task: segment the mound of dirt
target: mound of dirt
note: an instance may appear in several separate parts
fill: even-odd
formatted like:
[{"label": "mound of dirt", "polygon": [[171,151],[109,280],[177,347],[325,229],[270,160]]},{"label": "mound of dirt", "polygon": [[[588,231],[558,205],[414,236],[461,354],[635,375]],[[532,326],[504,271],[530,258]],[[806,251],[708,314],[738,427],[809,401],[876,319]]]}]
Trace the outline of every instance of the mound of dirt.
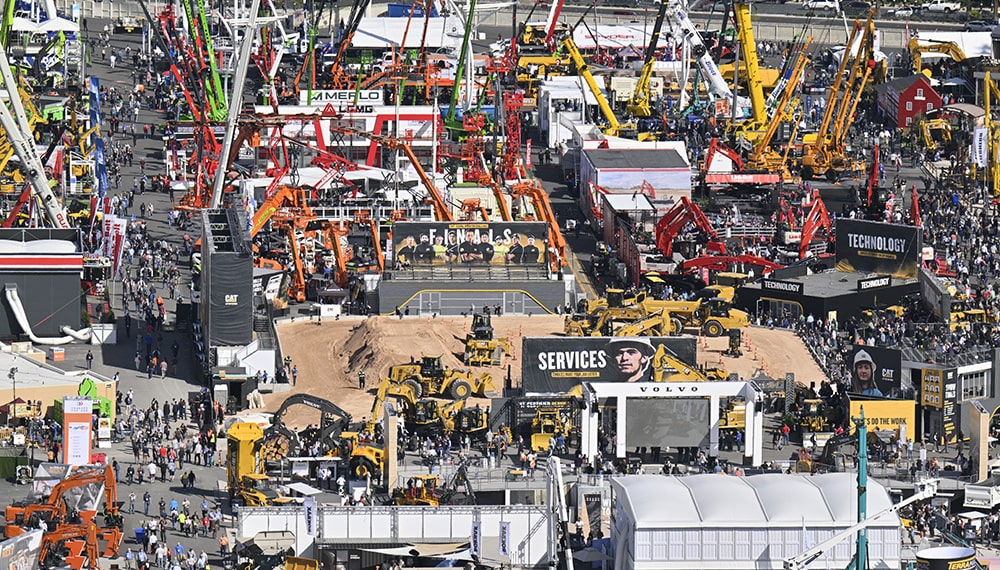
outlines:
[{"label": "mound of dirt", "polygon": [[[361,419],[371,412],[375,391],[381,378],[388,374],[389,367],[428,355],[441,355],[445,366],[458,369],[467,368],[462,362],[464,340],[471,324],[471,318],[372,317],[325,320],[318,326],[315,321],[299,320],[279,324],[278,331],[284,355],[290,356],[300,372],[292,393],[307,393],[333,401],[356,419]],[[720,354],[728,348],[728,337],[702,338],[699,345],[699,364],[711,367],[721,367],[744,378],[751,377],[759,368],[772,377],[784,377],[786,372],[794,372],[798,381],[806,385],[826,378],[799,338],[789,331],[751,327],[745,330],[744,356],[733,358]],[[492,320],[496,336],[509,338],[515,352],[513,358],[506,358],[504,367],[477,368],[476,372],[489,372],[498,388],[503,386],[509,370],[512,386],[519,386],[521,374],[520,348],[523,336],[562,336],[563,320],[561,316],[500,316]],[[305,406],[298,406],[285,415],[286,424],[299,428],[318,421],[318,413]],[[275,411],[290,393],[264,395],[266,411]],[[365,370],[367,389],[359,389],[358,373]]]}]

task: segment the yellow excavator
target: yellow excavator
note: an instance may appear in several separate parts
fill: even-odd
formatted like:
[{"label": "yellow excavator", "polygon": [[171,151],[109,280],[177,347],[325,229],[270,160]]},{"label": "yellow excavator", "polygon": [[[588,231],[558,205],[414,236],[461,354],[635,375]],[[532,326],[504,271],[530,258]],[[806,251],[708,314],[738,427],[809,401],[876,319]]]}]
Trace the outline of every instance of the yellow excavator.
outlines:
[{"label": "yellow excavator", "polygon": [[685,363],[669,352],[665,345],[661,344],[657,347],[651,362],[653,382],[689,382],[712,381],[723,381],[728,379],[729,373],[724,368],[702,368]]},{"label": "yellow excavator", "polygon": [[924,72],[923,65],[923,54],[927,54],[932,53],[945,55],[950,57],[957,62],[961,62],[968,58],[960,46],[956,43],[952,41],[948,41],[920,40],[914,37],[907,42],[907,48],[913,61],[913,66],[916,73],[920,73]]},{"label": "yellow excavator", "polygon": [[940,118],[920,120],[920,131],[924,141],[925,147],[929,150],[935,150],[941,147],[946,147],[950,145],[952,141],[952,128],[951,123],[946,119]]}]

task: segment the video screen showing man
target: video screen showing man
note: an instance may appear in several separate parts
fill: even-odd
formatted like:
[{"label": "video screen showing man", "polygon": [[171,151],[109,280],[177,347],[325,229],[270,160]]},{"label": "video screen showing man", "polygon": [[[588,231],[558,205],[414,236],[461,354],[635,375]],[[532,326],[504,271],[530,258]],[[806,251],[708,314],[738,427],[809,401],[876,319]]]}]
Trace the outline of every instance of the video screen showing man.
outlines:
[{"label": "video screen showing man", "polygon": [[539,249],[535,244],[535,237],[529,234],[527,237],[527,245],[523,247],[522,259],[522,263],[527,264],[533,264],[538,262],[539,256]]},{"label": "video screen showing man", "polygon": [[655,353],[655,349],[649,339],[644,337],[614,337],[608,342],[607,353],[614,365],[612,372],[618,371],[611,376],[616,376],[615,380],[626,382],[647,382],[652,380],[651,359]]},{"label": "video screen showing man", "polygon": [[445,260],[446,252],[447,248],[444,244],[444,238],[440,235],[435,236],[433,247],[434,257],[437,260]]},{"label": "video screen showing man", "polygon": [[852,387],[852,392],[875,397],[882,397],[883,394],[876,384],[875,379],[875,375],[876,365],[870,354],[864,350],[858,350],[855,354],[853,362]]},{"label": "video screen showing man", "polygon": [[507,259],[510,263],[519,264],[522,262],[523,248],[524,249],[520,242],[520,234],[514,234],[512,238],[511,244],[507,252]]},{"label": "video screen showing man", "polygon": [[408,236],[404,238],[403,243],[397,252],[397,259],[401,264],[406,265],[413,263],[416,246],[416,239],[412,236]]},{"label": "video screen showing man", "polygon": [[456,263],[460,261],[460,246],[457,240],[457,233],[449,232],[448,235],[448,245],[446,246],[444,260],[449,263]]},{"label": "video screen showing man", "polygon": [[462,263],[466,263],[466,264],[478,262],[482,259],[478,245],[475,239],[475,232],[471,230],[467,230],[465,236],[465,241],[463,241],[459,248],[459,255]]},{"label": "video screen showing man", "polygon": [[429,237],[425,234],[420,236],[420,242],[414,249],[414,263],[419,264],[430,264],[433,262],[435,255],[434,250],[430,243]]},{"label": "video screen showing man", "polygon": [[480,237],[479,251],[480,261],[487,264],[491,262],[495,254],[494,246],[491,243],[488,234],[484,233]]}]

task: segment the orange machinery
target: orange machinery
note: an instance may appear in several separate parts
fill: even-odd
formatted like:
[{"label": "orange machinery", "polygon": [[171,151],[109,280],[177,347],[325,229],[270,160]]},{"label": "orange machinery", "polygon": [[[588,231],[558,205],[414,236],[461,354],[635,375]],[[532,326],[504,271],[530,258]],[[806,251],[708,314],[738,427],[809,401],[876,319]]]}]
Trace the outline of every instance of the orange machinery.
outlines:
[{"label": "orange machinery", "polygon": [[[8,538],[20,535],[27,531],[38,527],[38,520],[45,520],[51,528],[66,522],[67,510],[63,495],[72,488],[104,483],[105,504],[103,513],[108,527],[121,526],[120,505],[117,500],[117,490],[113,468],[109,465],[102,470],[90,470],[72,475],[56,484],[44,502],[27,504],[13,504],[6,508],[5,536]],[[95,513],[79,513],[86,520],[92,518]]]},{"label": "orange machinery", "polygon": [[[39,555],[39,567],[44,568],[64,565],[76,570],[99,568],[99,557],[114,558],[119,556],[120,545],[123,537],[121,530],[117,528],[99,529],[91,522],[81,524],[61,524],[54,530],[43,535]],[[105,540],[105,548],[101,549],[99,539]]]}]

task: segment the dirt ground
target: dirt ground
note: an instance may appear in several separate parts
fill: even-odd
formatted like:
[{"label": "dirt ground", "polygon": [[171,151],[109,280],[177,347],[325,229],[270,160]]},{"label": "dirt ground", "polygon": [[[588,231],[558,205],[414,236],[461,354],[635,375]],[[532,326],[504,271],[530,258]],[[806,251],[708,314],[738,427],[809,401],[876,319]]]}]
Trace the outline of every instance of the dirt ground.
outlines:
[{"label": "dirt ground", "polygon": [[[372,317],[367,319],[324,320],[321,326],[307,319],[279,324],[278,330],[284,354],[291,357],[299,371],[297,383],[291,392],[264,395],[266,411],[275,411],[289,394],[306,393],[333,401],[359,421],[370,413],[379,379],[386,375],[390,366],[407,362],[422,355],[443,355],[444,365],[453,368],[462,368],[463,342],[472,318],[453,317],[433,319],[410,317],[401,319],[389,317]],[[728,346],[728,337],[700,338],[699,343],[699,364],[712,367],[721,367],[746,379],[762,368],[771,377],[783,377],[786,372],[794,372],[798,381],[806,384],[823,379],[824,375],[799,339],[790,331],[747,328],[744,337],[744,354],[740,359],[720,355]],[[563,320],[560,316],[503,316],[492,318],[496,335],[510,338],[515,351],[514,358],[508,360],[513,386],[520,385],[520,347],[523,336],[562,336]],[[306,406],[296,406],[285,415],[286,424],[300,428],[318,420],[318,415]],[[491,373],[498,388],[504,384],[506,368],[487,367],[476,370]],[[358,371],[366,371],[367,389],[363,392],[358,385]]]}]

